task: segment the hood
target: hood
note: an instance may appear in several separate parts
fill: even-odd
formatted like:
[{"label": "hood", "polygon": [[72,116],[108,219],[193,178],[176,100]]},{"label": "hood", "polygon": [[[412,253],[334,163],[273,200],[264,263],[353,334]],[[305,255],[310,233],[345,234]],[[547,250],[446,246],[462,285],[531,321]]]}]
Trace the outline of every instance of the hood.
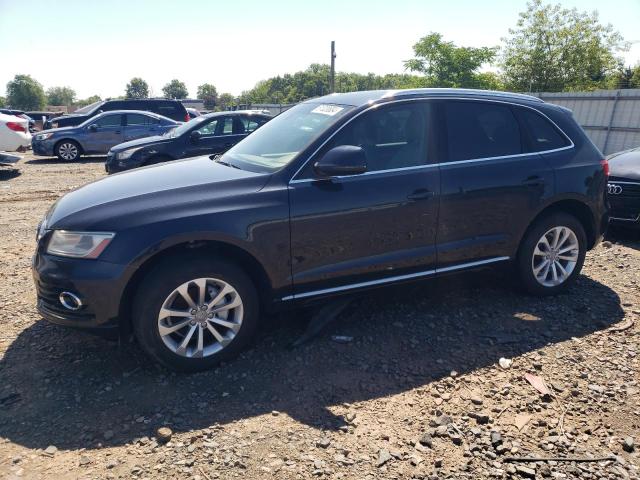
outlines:
[{"label": "hood", "polygon": [[134,147],[138,147],[150,145],[158,143],[162,143],[169,142],[175,138],[165,137],[158,135],[154,136],[141,138],[125,142],[117,145],[111,148],[111,152],[120,152]]},{"label": "hood", "polygon": [[58,229],[96,231],[118,231],[184,214],[186,207],[190,213],[215,209],[216,203],[226,199],[251,193],[260,190],[268,180],[269,175],[241,170],[212,161],[208,156],[204,156],[142,168],[113,175],[86,185],[61,197],[47,215],[45,222],[48,229]]},{"label": "hood", "polygon": [[610,178],[615,179],[627,179],[633,181],[640,181],[640,148],[637,148],[614,155],[610,156],[608,160],[610,168]]},{"label": "hood", "polygon": [[75,126],[70,126],[66,127],[62,127],[49,129],[40,131],[35,134],[50,133],[56,134],[59,133],[67,133],[71,131],[74,131],[79,127]]}]

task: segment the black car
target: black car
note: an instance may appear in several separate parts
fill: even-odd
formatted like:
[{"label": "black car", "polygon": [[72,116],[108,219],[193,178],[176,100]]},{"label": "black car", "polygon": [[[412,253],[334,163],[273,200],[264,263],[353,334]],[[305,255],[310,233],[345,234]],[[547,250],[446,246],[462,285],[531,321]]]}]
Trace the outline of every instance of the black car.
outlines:
[{"label": "black car", "polygon": [[616,225],[634,228],[640,228],[640,147],[633,149],[608,156],[610,167],[610,174],[608,186],[608,194],[610,206],[611,223]]},{"label": "black car", "polygon": [[160,136],[155,136],[131,141],[114,146],[108,153],[105,169],[109,174],[143,166],[183,158],[209,154],[218,154],[224,152],[271,119],[268,115],[254,113],[250,111],[234,111],[213,113],[197,117],[186,123]]},{"label": "black car", "polygon": [[122,100],[109,100],[99,101],[77,110],[72,114],[59,116],[54,118],[48,118],[45,123],[43,129],[48,129],[79,125],[96,115],[103,112],[118,110],[130,110],[149,111],[180,122],[186,122],[190,120],[190,117],[182,103],[177,100],[163,99],[126,99]]},{"label": "black car", "polygon": [[374,91],[332,95],[303,102],[279,115],[218,158],[198,157],[110,176],[63,196],[40,224],[33,268],[40,313],[54,323],[127,336],[131,330],[147,354],[171,368],[188,371],[205,369],[238,352],[256,332],[261,313],[309,302],[326,301],[329,297],[476,268],[512,263],[525,290],[538,295],[556,294],[572,284],[580,272],[587,251],[599,242],[608,222],[606,203],[607,163],[567,110],[530,96],[484,91],[446,89],[420,89],[400,91]]}]

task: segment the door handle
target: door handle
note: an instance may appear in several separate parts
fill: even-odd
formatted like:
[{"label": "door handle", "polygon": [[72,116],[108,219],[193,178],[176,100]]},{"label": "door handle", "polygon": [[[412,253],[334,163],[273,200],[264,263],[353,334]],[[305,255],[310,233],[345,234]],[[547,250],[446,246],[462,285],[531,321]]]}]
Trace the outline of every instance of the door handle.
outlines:
[{"label": "door handle", "polygon": [[122,131],[119,130],[115,131],[116,134],[120,134],[121,132]]},{"label": "door handle", "polygon": [[406,197],[410,200],[418,201],[416,200],[425,200],[435,196],[435,192],[425,189],[418,189]]},{"label": "door handle", "polygon": [[542,177],[538,176],[531,176],[521,182],[524,185],[536,187],[544,184],[544,181]]}]

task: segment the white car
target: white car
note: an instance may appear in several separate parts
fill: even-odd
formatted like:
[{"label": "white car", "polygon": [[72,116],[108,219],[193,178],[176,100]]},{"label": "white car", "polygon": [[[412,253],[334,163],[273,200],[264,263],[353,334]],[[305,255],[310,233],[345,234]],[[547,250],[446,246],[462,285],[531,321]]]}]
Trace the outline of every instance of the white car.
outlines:
[{"label": "white car", "polygon": [[0,151],[15,151],[23,147],[30,147],[32,137],[28,127],[28,120],[11,115],[0,114]]}]

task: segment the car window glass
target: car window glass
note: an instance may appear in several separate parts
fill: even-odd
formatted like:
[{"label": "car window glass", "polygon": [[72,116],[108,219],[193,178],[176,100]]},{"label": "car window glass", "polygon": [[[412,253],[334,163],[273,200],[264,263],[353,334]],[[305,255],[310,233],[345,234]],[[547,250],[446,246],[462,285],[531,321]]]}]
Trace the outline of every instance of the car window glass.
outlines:
[{"label": "car window glass", "polygon": [[175,105],[171,104],[160,104],[154,111],[160,114],[161,115],[166,116],[170,118],[176,115],[177,111],[177,109]]},{"label": "car window glass", "polygon": [[211,136],[215,134],[218,121],[217,119],[213,119],[212,121],[197,129],[196,131],[197,131],[202,135],[206,135]]},{"label": "car window glass", "polygon": [[445,122],[447,133],[448,161],[456,161],[512,155],[522,153],[521,140],[519,126],[509,106],[484,102],[464,101],[451,101],[445,103]]},{"label": "car window glass", "polygon": [[378,108],[365,113],[348,124],[333,138],[323,150],[325,152],[334,147],[344,145],[360,146],[364,149],[367,160],[367,171],[376,171],[403,168],[424,165],[427,161],[428,104],[421,102],[419,103],[408,103]]},{"label": "car window glass", "polygon": [[234,133],[233,130],[233,118],[231,117],[226,117],[223,119],[223,123],[221,129],[221,135],[230,135]]},{"label": "car window glass", "polygon": [[262,121],[259,123],[258,119],[250,117],[241,117],[241,120],[244,127],[244,132],[247,133],[253,132],[255,130],[264,122]]},{"label": "car window glass", "polygon": [[116,110],[127,109],[124,103],[125,102],[115,101],[110,101],[112,102],[107,102],[103,104],[100,108],[100,110],[105,111],[111,111]]},{"label": "car window glass", "polygon": [[115,115],[107,115],[100,118],[94,122],[97,126],[102,127],[110,127],[121,126],[121,117],[120,113]]},{"label": "car window glass", "polygon": [[561,134],[553,124],[541,115],[529,109],[523,108],[518,108],[518,112],[529,135],[531,146],[530,151],[537,152],[565,147],[569,144],[565,136]]},{"label": "car window glass", "polygon": [[145,115],[139,114],[127,114],[126,116],[127,126],[146,126],[151,125],[154,123],[152,118]]}]

